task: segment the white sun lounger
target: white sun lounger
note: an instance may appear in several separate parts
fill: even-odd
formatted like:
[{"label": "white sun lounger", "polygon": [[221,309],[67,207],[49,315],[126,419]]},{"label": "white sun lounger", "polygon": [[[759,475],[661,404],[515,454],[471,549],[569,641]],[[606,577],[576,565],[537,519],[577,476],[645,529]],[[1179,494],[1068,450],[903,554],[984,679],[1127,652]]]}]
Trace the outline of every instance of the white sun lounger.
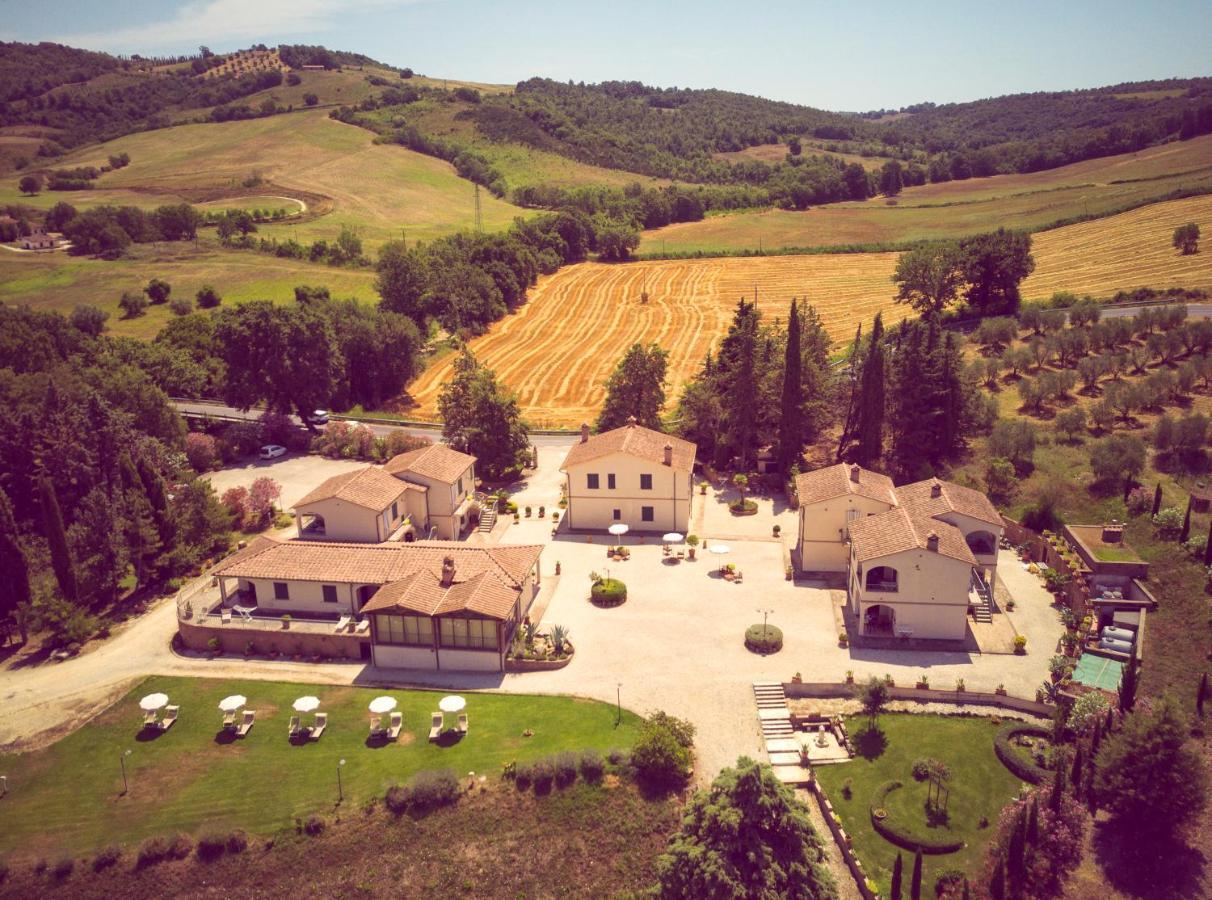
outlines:
[{"label": "white sun lounger", "polygon": [[296,715],[290,717],[288,733],[288,736],[292,738],[300,734],[301,730],[300,721],[300,717]]},{"label": "white sun lounger", "polygon": [[360,634],[366,632],[370,626],[370,619],[363,619],[356,624],[355,628],[355,632]]},{"label": "white sun lounger", "polygon": [[234,728],[236,724],[235,721],[235,711],[233,710],[225,713],[223,719],[223,728],[225,729]]},{"label": "white sun lounger", "polygon": [[344,615],[339,618],[334,630],[336,632],[342,632],[348,627],[351,621],[351,616]]},{"label": "white sun lounger", "polygon": [[237,730],[237,734],[240,738],[246,736],[253,726],[255,719],[255,710],[244,710],[243,721]]},{"label": "white sun lounger", "polygon": [[316,713],[315,724],[310,733],[311,739],[319,739],[327,725],[327,713],[321,712]]},{"label": "white sun lounger", "polygon": [[467,734],[469,725],[468,716],[466,712],[462,712],[458,714],[457,725],[457,730],[462,734]]},{"label": "white sun lounger", "polygon": [[146,711],[144,715],[144,727],[150,727],[158,724],[158,717],[156,711]]},{"label": "white sun lounger", "polygon": [[431,728],[429,734],[429,740],[434,742],[438,740],[442,730],[444,721],[442,712],[435,712],[431,714]]},{"label": "white sun lounger", "polygon": [[373,716],[370,721],[370,732],[371,736],[376,736],[381,735],[384,731],[381,725],[381,717],[377,716]]},{"label": "white sun lounger", "polygon": [[164,731],[167,731],[175,722],[179,713],[179,706],[172,705],[165,708],[165,715],[158,726]]},{"label": "white sun lounger", "polygon": [[391,712],[390,719],[390,726],[387,732],[387,737],[393,741],[398,739],[402,726],[402,712]]}]

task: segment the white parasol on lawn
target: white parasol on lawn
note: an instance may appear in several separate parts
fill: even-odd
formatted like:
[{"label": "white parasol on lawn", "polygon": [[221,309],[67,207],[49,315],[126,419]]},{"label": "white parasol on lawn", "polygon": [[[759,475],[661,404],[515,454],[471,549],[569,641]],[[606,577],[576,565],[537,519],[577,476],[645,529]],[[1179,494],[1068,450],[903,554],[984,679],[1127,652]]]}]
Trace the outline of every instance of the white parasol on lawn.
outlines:
[{"label": "white parasol on lawn", "polygon": [[298,712],[307,713],[314,711],[320,706],[320,699],[314,696],[305,696],[297,699],[293,705],[293,709]]},{"label": "white parasol on lawn", "polygon": [[671,532],[663,535],[662,540],[667,543],[681,543],[684,539],[682,533]]},{"label": "white parasol on lawn", "polygon": [[223,699],[219,704],[219,709],[223,712],[234,712],[244,707],[247,703],[247,698],[243,695],[232,695]]},{"label": "white parasol on lawn", "polygon": [[448,695],[439,702],[439,709],[445,713],[457,713],[461,711],[465,708],[466,704],[465,698],[457,695]]},{"label": "white parasol on lawn", "polygon": [[376,714],[384,714],[389,713],[395,709],[398,704],[397,700],[393,697],[389,696],[380,696],[373,699],[369,705],[369,712]]},{"label": "white parasol on lawn", "polygon": [[629,531],[629,526],[624,523],[614,523],[607,530],[612,536],[620,537]]},{"label": "white parasol on lawn", "polygon": [[169,699],[167,695],[163,693],[153,693],[142,698],[139,705],[145,711],[156,711],[165,707],[168,703]]}]

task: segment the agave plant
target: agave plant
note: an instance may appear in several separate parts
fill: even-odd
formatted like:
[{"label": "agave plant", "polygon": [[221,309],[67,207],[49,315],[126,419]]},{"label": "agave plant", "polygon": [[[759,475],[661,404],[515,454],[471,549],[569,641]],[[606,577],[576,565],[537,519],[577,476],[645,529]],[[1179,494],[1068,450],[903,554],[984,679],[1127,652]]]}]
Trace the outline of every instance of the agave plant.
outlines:
[{"label": "agave plant", "polygon": [[551,630],[550,637],[554,649],[558,656],[564,652],[565,645],[568,638],[569,630],[566,626],[560,625],[553,625]]}]

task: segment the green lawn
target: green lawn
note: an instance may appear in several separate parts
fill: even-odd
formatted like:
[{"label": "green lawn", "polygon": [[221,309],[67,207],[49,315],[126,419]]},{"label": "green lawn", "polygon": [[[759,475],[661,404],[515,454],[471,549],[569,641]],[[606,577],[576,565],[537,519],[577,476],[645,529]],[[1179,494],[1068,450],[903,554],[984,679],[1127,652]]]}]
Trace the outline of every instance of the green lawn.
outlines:
[{"label": "green lawn", "polygon": [[[81,853],[111,842],[131,842],[180,830],[203,832],[242,828],[261,833],[289,825],[295,817],[332,809],[337,797],[337,764],[344,757],[342,773],[346,810],[353,810],[419,770],[449,768],[464,776],[470,771],[496,778],[507,761],[532,759],[562,750],[629,748],[639,717],[627,712],[616,729],[613,706],[574,698],[465,693],[471,731],[450,747],[428,743],[429,716],[444,693],[178,678],[150,678],[90,723],[48,748],[25,754],[0,756],[0,772],[7,774],[9,791],[3,802],[0,855],[42,856],[65,852]],[[294,698],[315,693],[329,715],[329,726],[320,740],[295,747],[288,741],[287,728]],[[370,700],[381,693],[397,697],[405,728],[396,744],[367,746]],[[150,740],[141,731],[140,697],[161,690],[182,709],[176,726]],[[258,722],[246,739],[231,741],[220,734],[219,700],[231,693],[245,694]],[[124,797],[120,760],[127,749],[126,766],[131,790]]]},{"label": "green lawn", "polygon": [[[992,835],[1000,809],[1017,795],[1021,783],[996,757],[992,741],[997,730],[989,718],[904,714],[884,714],[877,725],[884,738],[865,739],[866,717],[854,717],[846,720],[860,754],[849,763],[816,767],[815,772],[846,829],[853,836],[855,851],[882,894],[888,896],[892,867],[899,849],[876,833],[870,822],[869,807],[874,791],[887,781],[900,780],[904,786],[888,795],[886,805],[891,819],[921,833],[940,836],[943,828],[969,844],[958,853],[924,856],[923,897],[933,892],[934,878],[947,869],[961,869],[971,874],[979,868],[987,841]],[[948,825],[928,829],[925,813],[926,786],[912,779],[912,763],[920,757],[933,757],[944,761],[951,769]],[[906,895],[913,857],[912,852],[900,850],[904,857]],[[852,787],[850,800],[843,795],[843,785],[849,779]],[[992,824],[984,830],[978,825],[983,816]]]}]

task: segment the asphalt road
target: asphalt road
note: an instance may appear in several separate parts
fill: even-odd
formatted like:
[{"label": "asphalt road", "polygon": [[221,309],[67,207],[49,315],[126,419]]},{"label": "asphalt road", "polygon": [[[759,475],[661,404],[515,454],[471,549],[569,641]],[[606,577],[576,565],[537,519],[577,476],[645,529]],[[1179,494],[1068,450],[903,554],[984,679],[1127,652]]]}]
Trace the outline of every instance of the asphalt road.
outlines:
[{"label": "asphalt road", "polygon": [[[255,408],[244,411],[215,402],[180,400],[175,399],[171,402],[181,414],[191,416],[206,416],[225,421],[258,420],[265,410]],[[441,425],[410,425],[404,426],[379,423],[370,418],[362,422],[377,436],[385,436],[393,432],[400,431],[437,441],[441,441]],[[553,434],[531,433],[530,442],[537,447],[570,447],[577,437],[572,432]],[[291,415],[291,420],[301,426],[303,421],[297,416]]]}]

